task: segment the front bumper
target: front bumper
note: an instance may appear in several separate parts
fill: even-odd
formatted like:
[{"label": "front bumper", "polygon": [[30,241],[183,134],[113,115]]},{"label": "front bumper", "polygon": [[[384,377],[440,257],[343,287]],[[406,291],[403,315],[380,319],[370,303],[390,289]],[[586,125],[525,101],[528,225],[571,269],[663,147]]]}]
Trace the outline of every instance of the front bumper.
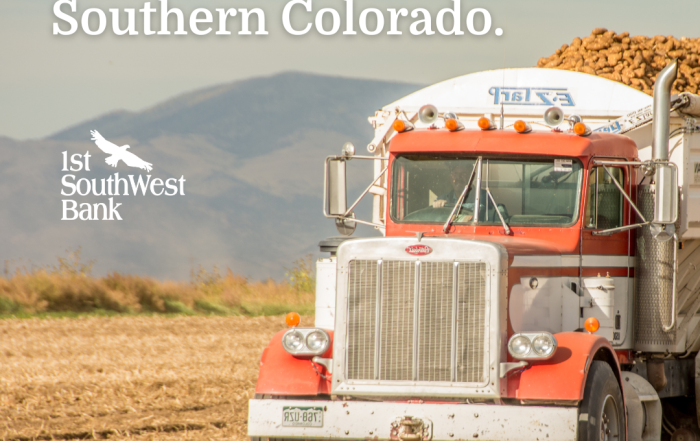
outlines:
[{"label": "front bumper", "polygon": [[[426,404],[358,401],[326,401],[254,399],[249,402],[248,434],[254,437],[317,439],[348,439],[399,440],[392,432],[392,423],[407,415],[422,420],[428,428],[422,440],[447,441],[464,440],[575,441],[577,429],[577,407],[554,407],[477,404]],[[284,407],[323,407],[323,427],[290,427],[282,425]]]}]

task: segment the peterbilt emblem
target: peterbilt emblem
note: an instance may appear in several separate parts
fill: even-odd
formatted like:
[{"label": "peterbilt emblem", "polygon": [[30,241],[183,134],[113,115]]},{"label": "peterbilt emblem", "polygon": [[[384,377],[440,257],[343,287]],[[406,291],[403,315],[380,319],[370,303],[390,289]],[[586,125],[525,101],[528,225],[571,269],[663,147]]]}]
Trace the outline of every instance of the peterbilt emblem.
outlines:
[{"label": "peterbilt emblem", "polygon": [[432,248],[426,245],[418,244],[414,245],[410,245],[404,250],[408,253],[412,255],[421,256],[429,254],[432,252]]}]

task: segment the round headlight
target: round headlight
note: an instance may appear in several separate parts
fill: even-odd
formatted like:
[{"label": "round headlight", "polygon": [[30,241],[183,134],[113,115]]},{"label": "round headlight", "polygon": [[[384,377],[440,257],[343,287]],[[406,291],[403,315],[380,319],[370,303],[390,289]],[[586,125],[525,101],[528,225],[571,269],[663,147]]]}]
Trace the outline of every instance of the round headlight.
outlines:
[{"label": "round headlight", "polygon": [[300,351],[304,348],[304,339],[302,334],[298,331],[290,331],[284,335],[283,339],[283,343],[285,347],[288,351],[292,353]]},{"label": "round headlight", "polygon": [[306,342],[308,348],[312,351],[316,352],[320,352],[325,351],[328,347],[329,343],[329,339],[327,335],[323,332],[319,331],[313,331],[307,335]]},{"label": "round headlight", "polygon": [[545,334],[537,336],[533,341],[532,346],[534,350],[538,355],[546,357],[551,355],[554,351],[555,347],[555,343],[552,337]]},{"label": "round headlight", "polygon": [[531,342],[527,337],[520,335],[510,340],[509,345],[509,349],[511,353],[514,357],[523,357],[527,355],[530,351],[531,347]]}]

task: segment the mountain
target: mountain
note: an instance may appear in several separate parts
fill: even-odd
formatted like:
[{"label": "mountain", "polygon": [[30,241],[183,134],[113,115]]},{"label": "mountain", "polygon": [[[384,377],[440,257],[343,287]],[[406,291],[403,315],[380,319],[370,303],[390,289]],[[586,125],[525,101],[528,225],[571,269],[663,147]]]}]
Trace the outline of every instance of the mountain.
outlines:
[{"label": "mountain", "polygon": [[142,112],[115,112],[57,133],[49,139],[64,141],[82,141],[91,127],[100,126],[103,133],[118,138],[132,138],[143,143],[162,136],[188,137],[198,135],[208,142],[235,153],[240,159],[264,155],[279,150],[283,139],[306,130],[329,130],[355,139],[360,134],[372,135],[366,118],[379,108],[406,94],[416,90],[418,86],[383,82],[329,77],[298,73],[285,73],[272,77],[257,78],[209,88],[182,95]]},{"label": "mountain", "polygon": [[[416,85],[285,72],[278,75],[235,82],[186,93],[140,112],[115,111],[66,129],[43,140],[19,141],[0,137],[0,202],[7,208],[0,213],[0,226],[5,238],[0,257],[17,265],[53,263],[69,249],[81,247],[84,258],[96,260],[95,273],[119,271],[172,279],[186,279],[196,265],[225,267],[252,278],[280,278],[295,259],[318,251],[318,240],[337,234],[332,221],[322,216],[323,160],[328,155],[338,154],[343,143],[351,140],[360,154],[374,133],[366,118],[380,107],[420,88]],[[163,179],[184,178],[184,196],[114,196],[122,221],[97,221],[61,220],[64,200],[74,200],[78,203],[106,203],[107,196],[62,196],[69,188],[61,183],[67,174],[82,179],[98,184],[115,173]],[[111,168],[104,161],[107,156],[90,140],[90,130],[98,130],[107,140],[119,146],[129,144],[131,153],[154,165],[150,173],[123,165]],[[371,164],[366,161],[351,161],[349,171],[350,197],[358,195],[370,182]],[[90,171],[62,171],[64,155],[90,153]],[[361,204],[357,211],[361,218],[369,218],[369,204]],[[358,227],[358,235],[377,234],[369,227]]]}]

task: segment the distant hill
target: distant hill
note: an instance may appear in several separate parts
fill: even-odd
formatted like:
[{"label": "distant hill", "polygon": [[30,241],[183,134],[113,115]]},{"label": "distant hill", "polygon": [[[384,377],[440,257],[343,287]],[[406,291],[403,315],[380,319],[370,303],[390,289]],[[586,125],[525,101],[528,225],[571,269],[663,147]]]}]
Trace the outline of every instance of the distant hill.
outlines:
[{"label": "distant hill", "polygon": [[[65,249],[81,246],[86,259],[96,259],[95,272],[122,271],[164,278],[186,279],[195,265],[229,267],[235,272],[255,278],[280,278],[294,260],[308,253],[318,253],[317,241],[336,233],[332,221],[322,217],[322,166],[325,156],[338,153],[343,143],[351,140],[361,153],[374,133],[366,118],[380,107],[420,88],[416,85],[352,79],[297,73],[285,73],[273,76],[240,81],[187,93],[140,112],[116,111],[66,129],[44,140],[20,141],[0,137],[0,201],[6,209],[0,212],[0,227],[6,237],[0,253],[2,260],[21,259],[38,264],[54,263]],[[185,197],[117,197],[124,221],[61,221],[62,152],[92,154],[91,171],[78,173],[78,177],[101,180],[114,173],[137,174],[142,171],[120,165],[115,169],[104,164],[105,155],[90,140],[90,130],[98,130],[104,137],[118,145],[129,144],[133,153],[153,164],[153,178],[186,177]],[[365,163],[351,165],[353,191],[357,193],[369,183],[371,165]],[[77,202],[102,202],[104,198],[87,196]],[[358,234],[374,234],[371,228],[358,228]],[[358,212],[369,217],[367,205]]]},{"label": "distant hill", "polygon": [[400,97],[417,90],[418,86],[385,82],[331,77],[292,72],[269,77],[256,78],[208,88],[181,95],[142,112],[115,112],[64,130],[50,137],[54,141],[82,141],[91,128],[99,126],[102,133],[106,136],[131,138],[143,143],[162,136],[200,136],[208,142],[234,153],[240,158],[259,156],[278,150],[281,146],[280,141],[291,134],[306,130],[330,130],[348,137],[368,140],[371,130],[366,118],[376,110]]}]

